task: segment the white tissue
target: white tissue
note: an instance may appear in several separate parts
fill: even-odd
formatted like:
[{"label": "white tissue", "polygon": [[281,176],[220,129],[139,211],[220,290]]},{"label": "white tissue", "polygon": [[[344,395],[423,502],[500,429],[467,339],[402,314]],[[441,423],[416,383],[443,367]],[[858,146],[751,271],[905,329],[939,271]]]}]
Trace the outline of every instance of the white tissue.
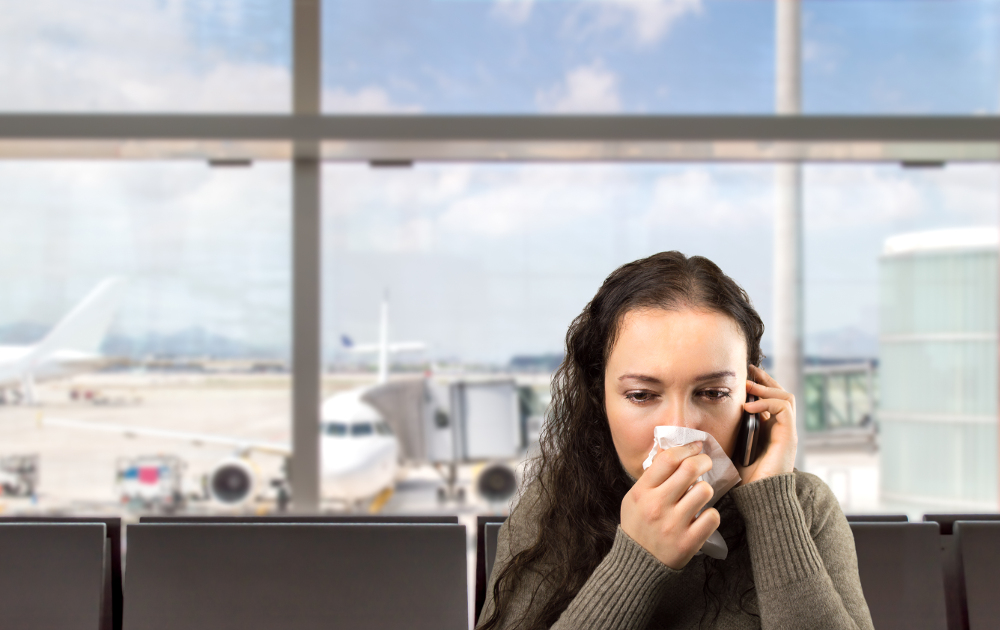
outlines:
[{"label": "white tissue", "polygon": [[[712,469],[697,480],[708,482],[714,491],[713,496],[704,507],[703,510],[711,507],[727,492],[739,483],[741,479],[737,470],[721,446],[713,436],[703,431],[678,426],[656,426],[654,430],[654,442],[652,450],[643,464],[643,471],[650,466],[654,457],[659,451],[697,441],[703,441],[703,452],[709,455],[713,464]],[[715,530],[700,550],[710,557],[718,559],[726,559],[729,549],[720,533]]]}]

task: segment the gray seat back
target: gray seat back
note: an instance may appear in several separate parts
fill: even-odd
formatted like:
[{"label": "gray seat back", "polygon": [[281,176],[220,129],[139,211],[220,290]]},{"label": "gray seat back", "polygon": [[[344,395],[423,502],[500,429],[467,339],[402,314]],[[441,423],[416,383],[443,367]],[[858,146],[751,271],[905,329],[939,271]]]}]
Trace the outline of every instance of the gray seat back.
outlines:
[{"label": "gray seat back", "polygon": [[[105,592],[109,587],[105,579],[105,562],[108,551],[105,524],[0,523],[0,628],[80,630],[94,630],[102,627],[103,608],[106,604]],[[110,623],[110,615],[106,615],[103,622]]]},{"label": "gray seat back", "polygon": [[980,522],[958,521],[954,524],[954,535],[958,556],[960,591],[963,596],[967,613],[967,626],[970,630],[991,629],[1000,628],[1000,522]]},{"label": "gray seat back", "polygon": [[494,566],[497,548],[497,544],[498,536],[502,523],[487,523],[484,528],[485,540],[485,552],[486,556],[485,571],[486,582],[488,583]]},{"label": "gray seat back", "polygon": [[360,630],[395,628],[448,630],[468,627],[466,535],[464,526],[445,524],[140,524],[129,526],[124,619],[124,630],[155,630],[181,628],[188,630],[270,630],[276,627],[302,630],[348,628]]},{"label": "gray seat back", "polygon": [[947,626],[938,526],[932,523],[855,523],[850,524],[855,540],[861,582],[874,626],[880,630],[904,629],[911,630],[945,630]]}]

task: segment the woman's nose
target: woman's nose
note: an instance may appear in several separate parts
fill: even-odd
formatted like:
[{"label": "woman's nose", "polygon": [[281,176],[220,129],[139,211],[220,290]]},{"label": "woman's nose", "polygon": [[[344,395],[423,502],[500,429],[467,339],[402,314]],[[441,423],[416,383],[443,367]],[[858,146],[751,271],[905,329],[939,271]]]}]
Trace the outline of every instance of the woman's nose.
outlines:
[{"label": "woman's nose", "polygon": [[685,427],[692,428],[688,425],[693,419],[691,412],[687,405],[687,401],[680,399],[667,400],[667,404],[662,406],[663,414],[659,419],[658,424],[662,426],[670,426]]}]

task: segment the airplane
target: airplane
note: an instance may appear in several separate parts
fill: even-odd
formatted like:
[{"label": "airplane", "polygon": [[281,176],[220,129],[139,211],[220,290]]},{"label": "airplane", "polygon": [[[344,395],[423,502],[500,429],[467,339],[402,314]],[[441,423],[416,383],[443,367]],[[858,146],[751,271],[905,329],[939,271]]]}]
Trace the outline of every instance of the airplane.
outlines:
[{"label": "airplane", "polygon": [[[399,440],[380,413],[362,398],[368,391],[388,381],[388,358],[391,353],[423,348],[424,344],[412,342],[391,344],[388,340],[388,301],[382,300],[379,343],[364,345],[344,344],[351,352],[379,352],[378,383],[338,393],[323,401],[321,409],[321,472],[324,497],[355,505],[370,497],[388,497],[394,486],[398,469],[400,447]],[[65,419],[43,418],[41,422],[44,426],[94,430],[119,434],[126,437],[149,437],[184,441],[197,445],[216,445],[234,448],[233,454],[217,463],[208,475],[208,491],[213,500],[222,505],[237,506],[249,502],[256,496],[260,480],[249,454],[256,452],[291,457],[292,451],[290,444],[248,440],[227,436],[89,422]]]},{"label": "airplane", "polygon": [[52,329],[41,341],[30,345],[0,345],[0,400],[6,401],[3,390],[13,390],[21,401],[32,405],[35,400],[34,386],[36,382],[94,370],[109,364],[112,360],[100,353],[100,347],[118,309],[126,282],[123,278],[107,278],[100,283],[61,320]]}]

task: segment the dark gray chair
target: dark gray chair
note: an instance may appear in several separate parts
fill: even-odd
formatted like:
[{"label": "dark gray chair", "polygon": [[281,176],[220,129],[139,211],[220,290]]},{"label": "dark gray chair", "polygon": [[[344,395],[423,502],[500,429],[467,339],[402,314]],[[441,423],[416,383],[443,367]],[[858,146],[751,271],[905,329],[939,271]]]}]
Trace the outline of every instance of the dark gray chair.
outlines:
[{"label": "dark gray chair", "polygon": [[121,517],[99,517],[39,516],[16,515],[18,516],[0,516],[0,523],[26,523],[30,522],[47,523],[105,523],[108,544],[105,561],[105,579],[107,583],[104,595],[105,600],[102,615],[111,619],[102,619],[102,624],[110,623],[112,630],[122,630],[122,605]]},{"label": "dark gray chair", "polygon": [[235,524],[239,523],[250,524],[284,523],[313,524],[342,524],[346,523],[363,524],[458,524],[458,517],[453,515],[357,515],[353,514],[303,515],[290,515],[271,514],[259,516],[141,516],[140,523],[159,523],[163,524],[174,523],[203,524]]},{"label": "dark gray chair", "polygon": [[106,579],[106,559],[109,555],[106,527],[103,523],[8,523],[0,523],[0,628],[10,629],[111,630],[111,616],[107,610],[109,585]]},{"label": "dark gray chair", "polygon": [[956,550],[960,592],[965,605],[962,618],[963,626],[973,630],[980,630],[1000,628],[1000,521],[955,521],[953,530]]},{"label": "dark gray chair", "polygon": [[850,523],[855,540],[861,583],[871,614],[874,626],[880,630],[946,630],[947,623],[938,529],[935,524],[902,522],[864,523]]},{"label": "dark gray chair", "polygon": [[1000,513],[929,513],[924,515],[923,520],[926,522],[933,522],[938,524],[942,535],[949,536],[953,534],[953,530],[954,524],[958,521],[1000,521]]},{"label": "dark gray chair", "polygon": [[922,518],[926,522],[932,522],[938,525],[941,533],[940,542],[949,630],[967,630],[968,626],[965,595],[962,589],[957,547],[953,532],[954,524],[958,521],[995,521],[1000,520],[1000,514],[994,513],[928,513]]},{"label": "dark gray chair", "polygon": [[449,524],[140,524],[129,526],[124,618],[126,630],[155,630],[181,628],[188,630],[271,630],[276,627],[303,630],[342,628],[365,630],[402,628],[446,630],[468,628],[466,537],[464,526]]},{"label": "dark gray chair", "polygon": [[908,522],[908,516],[904,514],[847,514],[846,517],[849,522]]},{"label": "dark gray chair", "polygon": [[502,523],[489,523],[485,525],[485,546],[486,562],[485,567],[486,581],[488,582],[492,572],[496,556],[498,536]]},{"label": "dark gray chair", "polygon": [[[485,602],[486,588],[489,576],[487,571],[486,538],[486,526],[491,523],[500,524],[506,521],[507,516],[481,515],[477,517],[477,557],[476,562],[474,623],[478,624],[480,612]],[[489,563],[491,568],[495,554],[495,537],[494,540],[494,556],[490,558]]]}]

